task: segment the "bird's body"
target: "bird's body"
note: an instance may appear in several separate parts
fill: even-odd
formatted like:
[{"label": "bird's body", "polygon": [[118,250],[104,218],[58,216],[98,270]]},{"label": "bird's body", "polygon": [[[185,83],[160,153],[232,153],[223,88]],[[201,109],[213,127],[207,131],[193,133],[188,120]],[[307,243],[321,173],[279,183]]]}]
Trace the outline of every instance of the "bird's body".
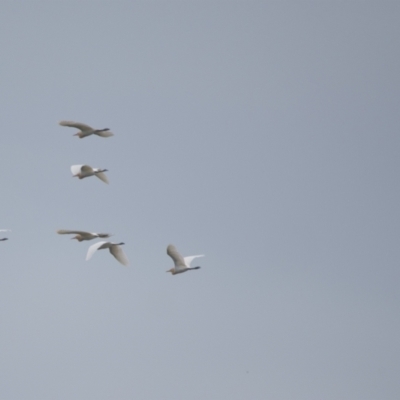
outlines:
[{"label": "bird's body", "polygon": [[[0,232],[4,232],[11,231],[9,229],[0,229]],[[4,241],[8,240],[8,238],[1,238],[0,241]]]},{"label": "bird's body", "polygon": [[109,183],[107,177],[104,173],[105,172],[109,170],[105,169],[93,168],[91,166],[87,165],[72,165],[71,167],[71,171],[73,175],[73,177],[77,177],[81,179],[92,176],[96,176],[97,177],[104,182],[108,184]]},{"label": "bird's body", "polygon": [[73,234],[77,235],[73,237],[70,239],[75,239],[79,241],[79,242],[87,240],[91,240],[97,238],[107,238],[111,236],[111,234],[103,233],[93,233],[84,231],[64,230],[58,230],[57,233],[60,234]]},{"label": "bird's body", "polygon": [[97,250],[105,249],[108,248],[111,254],[122,264],[126,266],[129,265],[129,261],[126,256],[121,247],[120,246],[125,244],[123,242],[119,243],[115,243],[103,241],[100,241],[90,246],[87,253],[86,260],[89,260]]},{"label": "bird's body", "polygon": [[191,270],[200,269],[200,266],[192,267],[190,265],[193,259],[200,257],[202,257],[205,255],[199,255],[183,257],[181,255],[177,250],[174,245],[169,244],[167,248],[167,254],[171,257],[174,262],[175,267],[165,272],[171,272],[173,276],[174,275],[180,273],[187,272],[185,271]]},{"label": "bird's body", "polygon": [[62,126],[72,127],[76,128],[80,130],[78,133],[74,134],[74,136],[78,136],[80,138],[84,138],[93,134],[97,135],[98,136],[106,138],[107,137],[113,136],[113,134],[108,128],[100,129],[95,129],[85,124],[77,122],[69,121],[62,121],[58,123]]}]

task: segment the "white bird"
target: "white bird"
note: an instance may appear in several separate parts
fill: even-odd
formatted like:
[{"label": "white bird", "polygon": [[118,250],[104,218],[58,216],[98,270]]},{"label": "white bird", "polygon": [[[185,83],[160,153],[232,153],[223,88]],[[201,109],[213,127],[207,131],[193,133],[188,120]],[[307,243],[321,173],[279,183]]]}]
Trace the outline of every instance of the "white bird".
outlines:
[{"label": "white bird", "polygon": [[129,262],[125,254],[120,246],[125,244],[123,242],[119,243],[115,243],[103,241],[100,241],[90,246],[87,253],[86,260],[86,261],[90,259],[97,250],[104,249],[108,248],[111,254],[122,264],[126,266],[130,263]]},{"label": "white bird", "polygon": [[[0,232],[2,232],[11,231],[9,229],[1,229]],[[1,238],[0,241],[4,241],[8,240],[8,238]]]},{"label": "white bird", "polygon": [[94,134],[101,137],[108,137],[113,136],[113,134],[108,128],[100,129],[95,129],[85,124],[77,122],[69,121],[62,121],[58,123],[62,126],[72,127],[76,128],[80,130],[81,131],[77,133],[72,136],[78,136],[79,138],[83,138],[91,135]]},{"label": "white bird", "polygon": [[170,272],[173,274],[172,275],[184,272],[191,270],[200,269],[200,266],[193,267],[189,267],[193,259],[200,257],[204,257],[204,255],[198,255],[183,257],[181,255],[177,250],[174,245],[169,244],[167,248],[167,254],[171,257],[174,262],[175,267],[165,272]]},{"label": "white bird", "polygon": [[106,169],[92,168],[91,166],[87,165],[72,165],[71,167],[71,171],[73,175],[73,177],[77,177],[80,179],[86,178],[94,175],[104,182],[108,184],[109,183],[107,178],[104,172],[109,171]]},{"label": "white bird", "polygon": [[80,242],[86,240],[91,240],[95,238],[107,238],[111,236],[111,234],[103,233],[92,233],[83,231],[63,230],[64,229],[56,231],[59,234],[76,234],[76,236],[72,237],[71,240],[74,239],[78,240]]}]

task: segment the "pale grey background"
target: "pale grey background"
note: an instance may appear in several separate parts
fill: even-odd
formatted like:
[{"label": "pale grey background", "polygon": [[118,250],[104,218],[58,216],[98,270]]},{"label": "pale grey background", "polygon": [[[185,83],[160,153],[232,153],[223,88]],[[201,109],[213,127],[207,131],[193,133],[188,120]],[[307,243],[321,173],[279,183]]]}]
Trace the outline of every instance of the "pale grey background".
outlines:
[{"label": "pale grey background", "polygon": [[[0,155],[1,208],[0,227],[12,229],[9,242],[0,242],[0,399],[118,399],[263,400],[398,399],[400,390],[399,289],[399,70],[400,2],[360,1],[268,2],[207,1],[11,2],[0,3],[0,81],[1,138]],[[55,233],[60,228],[112,232],[114,241],[123,241],[132,266],[124,269],[105,250],[84,261],[89,242],[77,243]],[[205,253],[201,270],[175,276],[164,273],[173,264],[164,251],[173,242],[184,255]],[[57,126],[61,119],[81,121],[99,128],[110,127],[116,135],[111,139],[73,137],[74,129]],[[69,166],[78,162],[109,169],[109,187],[94,177],[80,181],[71,178]]]}]

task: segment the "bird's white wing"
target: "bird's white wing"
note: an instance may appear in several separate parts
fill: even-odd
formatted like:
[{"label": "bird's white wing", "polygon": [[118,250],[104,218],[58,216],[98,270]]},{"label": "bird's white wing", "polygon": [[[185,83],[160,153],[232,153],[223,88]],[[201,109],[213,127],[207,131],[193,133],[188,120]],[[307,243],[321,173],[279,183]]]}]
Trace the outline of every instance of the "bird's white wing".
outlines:
[{"label": "bird's white wing", "polygon": [[100,247],[106,243],[108,243],[105,241],[100,241],[90,246],[87,253],[86,260],[86,261],[90,259],[93,255]]},{"label": "bird's white wing", "polygon": [[10,231],[12,230],[6,229],[0,229],[1,232]]},{"label": "bird's white wing", "polygon": [[79,129],[83,132],[88,131],[93,131],[93,128],[85,124],[77,122],[69,121],[61,121],[60,120],[59,125],[63,126],[72,127]]},{"label": "bird's white wing", "polygon": [[85,174],[88,173],[92,173],[94,171],[93,168],[88,165],[84,165],[82,166],[81,167],[81,172]]},{"label": "bird's white wing", "polygon": [[98,172],[100,173],[96,173],[95,176],[96,176],[101,180],[106,183],[109,184],[109,182],[107,176],[102,172]]},{"label": "bird's white wing", "polygon": [[77,175],[77,174],[81,173],[81,167],[82,169],[83,165],[72,165],[71,167],[71,171],[73,175]]},{"label": "bird's white wing", "polygon": [[200,257],[204,257],[204,255],[193,255],[195,256],[190,256],[184,257],[184,261],[186,266],[189,267],[190,267],[190,265],[193,259]]},{"label": "bird's white wing", "polygon": [[173,260],[176,268],[177,267],[186,267],[185,262],[183,258],[179,252],[177,250],[175,246],[170,244],[167,248],[167,253]]},{"label": "bird's white wing", "polygon": [[89,232],[81,231],[64,230],[62,229],[63,230],[58,230],[57,233],[60,234],[76,234],[85,235],[89,234]]},{"label": "bird's white wing", "polygon": [[95,131],[94,133],[99,136],[102,137],[110,137],[114,135],[112,132],[108,131],[97,131],[97,132]]},{"label": "bird's white wing", "polygon": [[129,261],[127,257],[123,251],[120,245],[114,245],[109,248],[110,253],[122,264],[125,266],[127,266],[129,265]]}]

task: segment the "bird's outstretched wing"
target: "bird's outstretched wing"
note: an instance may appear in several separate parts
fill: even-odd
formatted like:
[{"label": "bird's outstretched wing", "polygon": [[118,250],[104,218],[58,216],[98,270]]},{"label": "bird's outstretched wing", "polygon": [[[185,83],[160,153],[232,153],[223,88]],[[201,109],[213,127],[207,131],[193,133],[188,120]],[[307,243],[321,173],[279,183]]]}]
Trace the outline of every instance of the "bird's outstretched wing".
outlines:
[{"label": "bird's outstretched wing", "polygon": [[125,266],[127,266],[129,265],[129,261],[127,257],[123,251],[120,245],[112,245],[109,249],[111,254],[122,264]]},{"label": "bird's outstretched wing", "polygon": [[72,127],[79,129],[83,132],[87,131],[85,132],[93,131],[93,128],[85,124],[77,122],[71,121],[61,121],[60,120],[59,125],[63,126]]},{"label": "bird's outstretched wing", "polygon": [[108,243],[105,241],[100,241],[90,246],[87,253],[86,257],[86,261],[90,259],[93,255],[100,247],[106,243]]},{"label": "bird's outstretched wing", "polygon": [[204,255],[193,255],[195,256],[190,256],[184,257],[184,261],[187,267],[190,268],[190,265],[193,259],[200,257],[204,257]]},{"label": "bird's outstretched wing", "polygon": [[62,230],[57,230],[57,233],[60,234],[73,234],[86,235],[90,233],[88,232],[82,231],[68,230],[60,229]]},{"label": "bird's outstretched wing", "polygon": [[94,175],[96,176],[101,180],[107,184],[109,184],[109,182],[107,177],[103,172],[99,172]]},{"label": "bird's outstretched wing", "polygon": [[173,260],[176,268],[177,267],[184,267],[186,266],[184,258],[183,258],[174,245],[170,244],[167,248],[167,253]]},{"label": "bird's outstretched wing", "polygon": [[105,137],[103,138],[114,136],[114,134],[112,132],[108,131],[96,131],[93,133],[101,137]]}]

